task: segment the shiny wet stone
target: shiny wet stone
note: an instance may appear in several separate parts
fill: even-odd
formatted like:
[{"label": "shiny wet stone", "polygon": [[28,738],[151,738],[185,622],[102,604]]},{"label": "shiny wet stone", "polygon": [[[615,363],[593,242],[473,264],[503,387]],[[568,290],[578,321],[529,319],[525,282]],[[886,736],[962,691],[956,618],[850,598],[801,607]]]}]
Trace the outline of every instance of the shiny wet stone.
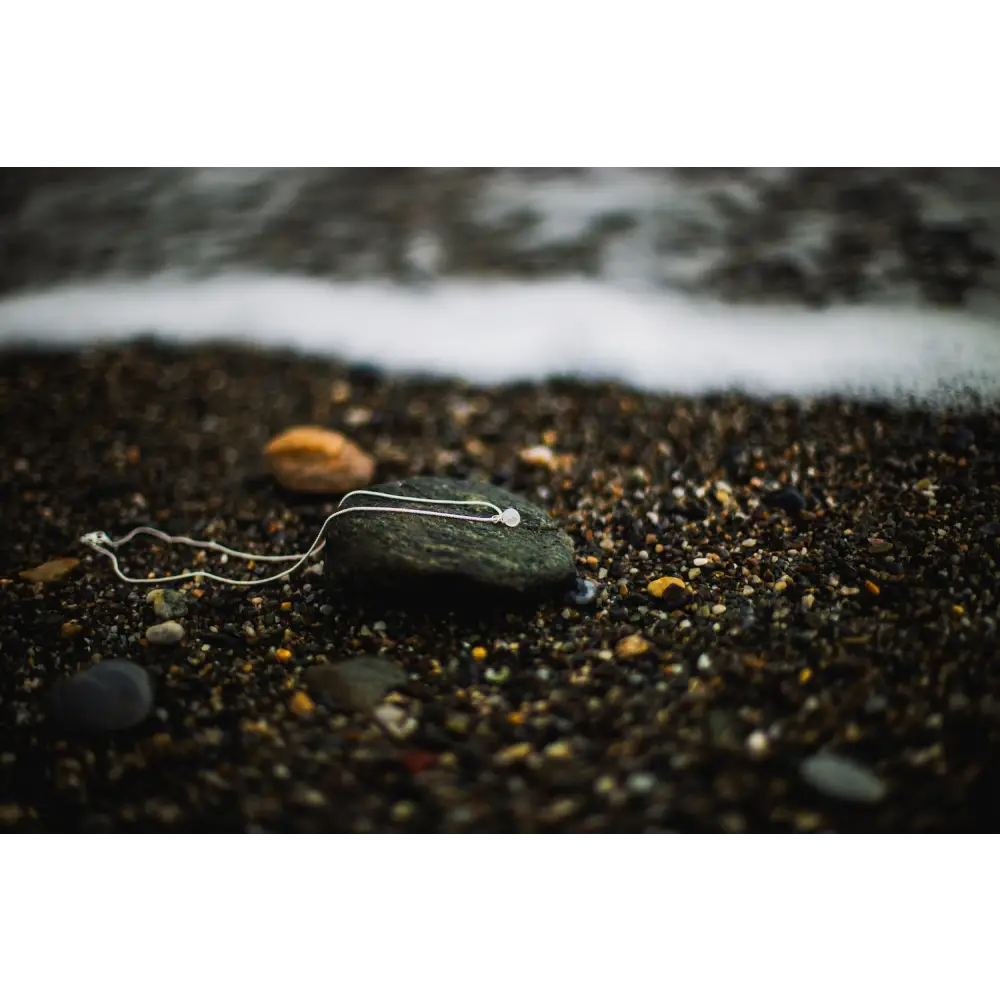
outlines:
[{"label": "shiny wet stone", "polygon": [[[407,496],[441,500],[487,500],[503,510],[514,508],[521,518],[516,526],[408,513],[366,511],[334,518],[327,530],[326,577],[334,589],[389,590],[426,598],[488,590],[492,596],[518,598],[560,596],[575,585],[576,578],[573,541],[542,508],[522,497],[487,483],[437,477],[416,477],[407,480],[373,486],[373,490],[400,496],[399,502],[363,494],[348,498],[345,506],[383,507],[406,506]],[[415,508],[490,517],[494,512],[489,507],[462,507],[412,503]]]}]

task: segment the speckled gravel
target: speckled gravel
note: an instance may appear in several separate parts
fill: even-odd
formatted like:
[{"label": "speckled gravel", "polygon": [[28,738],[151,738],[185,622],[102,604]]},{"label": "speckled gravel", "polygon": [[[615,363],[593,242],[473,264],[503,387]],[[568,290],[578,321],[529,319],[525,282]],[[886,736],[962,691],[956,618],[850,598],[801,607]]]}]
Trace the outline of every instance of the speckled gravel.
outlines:
[{"label": "speckled gravel", "polygon": [[[841,403],[758,402],[721,396],[692,401],[561,381],[485,392],[459,383],[393,379],[306,358],[209,349],[180,353],[145,344],[75,355],[6,354],[0,367],[0,465],[5,471],[0,511],[0,815],[9,830],[522,831],[992,831],[998,828],[1000,682],[995,655],[1000,535],[1000,424],[995,413],[934,413]],[[142,523],[263,553],[303,551],[334,503],[284,494],[258,463],[262,445],[281,428],[302,422],[342,429],[351,410],[350,436],[376,458],[381,482],[416,474],[479,478],[521,494],[551,514],[573,538],[580,583],[562,602],[516,611],[488,606],[363,604],[325,592],[321,560],[285,583],[248,588],[180,584],[187,600],[184,643],[157,648],[144,637],[155,620],[146,589],[118,581],[108,562],[75,542],[88,529],[119,535]],[[76,736],[51,715],[47,694],[58,680],[113,656],[159,671],[155,708],[136,728],[118,734]],[[382,655],[405,668],[406,680],[373,713],[347,711],[308,697],[302,675],[311,665],[359,655]],[[822,793],[802,778],[802,762],[823,751],[851,760],[886,791],[878,801],[850,802]],[[119,552],[126,573],[160,575],[185,569],[197,555],[139,538]],[[21,571],[67,556],[81,564],[50,583],[21,578]],[[517,456],[540,445],[568,458],[557,467],[525,463]],[[230,561],[226,574],[271,571]]]}]

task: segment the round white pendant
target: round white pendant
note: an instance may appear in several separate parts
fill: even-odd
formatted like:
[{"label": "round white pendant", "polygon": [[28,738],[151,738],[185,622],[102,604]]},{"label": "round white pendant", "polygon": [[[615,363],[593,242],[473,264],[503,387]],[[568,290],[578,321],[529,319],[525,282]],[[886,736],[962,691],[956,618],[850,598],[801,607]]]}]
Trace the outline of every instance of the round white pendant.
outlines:
[{"label": "round white pendant", "polygon": [[519,524],[521,519],[518,511],[513,508],[506,508],[501,515],[501,519],[504,524],[509,527],[515,527]]}]

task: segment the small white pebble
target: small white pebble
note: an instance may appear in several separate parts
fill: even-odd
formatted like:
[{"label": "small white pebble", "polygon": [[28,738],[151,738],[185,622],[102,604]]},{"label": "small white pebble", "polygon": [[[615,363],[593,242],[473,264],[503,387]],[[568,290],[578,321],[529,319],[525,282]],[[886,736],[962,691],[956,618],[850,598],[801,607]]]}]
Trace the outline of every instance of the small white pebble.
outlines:
[{"label": "small white pebble", "polygon": [[753,538],[748,538],[741,541],[741,546],[745,548],[754,548],[757,544],[757,540]]},{"label": "small white pebble", "polygon": [[636,794],[649,794],[657,784],[657,780],[656,776],[648,772],[635,772],[629,776],[626,783],[628,790]]},{"label": "small white pebble", "polygon": [[754,755],[759,755],[765,753],[769,747],[769,741],[767,736],[763,731],[755,730],[746,738],[746,746],[749,752]]},{"label": "small white pebble", "polygon": [[711,609],[712,613],[718,615],[723,614],[727,610],[726,605],[722,604],[714,604]]},{"label": "small white pebble", "polygon": [[377,706],[373,711],[373,715],[384,725],[390,728],[397,725],[405,719],[406,715],[405,711],[398,706],[390,703]]}]

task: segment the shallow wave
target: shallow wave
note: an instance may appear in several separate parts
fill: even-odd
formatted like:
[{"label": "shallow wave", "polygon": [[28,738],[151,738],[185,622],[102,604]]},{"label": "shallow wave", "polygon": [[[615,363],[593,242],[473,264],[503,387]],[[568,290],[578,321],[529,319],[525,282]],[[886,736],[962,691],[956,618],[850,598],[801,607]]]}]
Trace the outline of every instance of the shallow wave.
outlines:
[{"label": "shallow wave", "polygon": [[76,283],[0,300],[0,344],[84,345],[151,334],[170,342],[228,341],[301,351],[375,365],[389,372],[459,376],[483,384],[558,376],[617,379],[643,389],[688,394],[728,390],[801,397],[831,394],[891,401],[961,404],[977,393],[977,403],[994,402],[1000,393],[1000,325],[992,319],[945,311],[897,306],[841,306],[818,311],[795,307],[724,305],[677,292],[628,290],[585,279],[483,282],[441,280],[423,289],[378,282],[339,283],[308,278],[242,272],[197,280],[169,273],[146,279]]}]

